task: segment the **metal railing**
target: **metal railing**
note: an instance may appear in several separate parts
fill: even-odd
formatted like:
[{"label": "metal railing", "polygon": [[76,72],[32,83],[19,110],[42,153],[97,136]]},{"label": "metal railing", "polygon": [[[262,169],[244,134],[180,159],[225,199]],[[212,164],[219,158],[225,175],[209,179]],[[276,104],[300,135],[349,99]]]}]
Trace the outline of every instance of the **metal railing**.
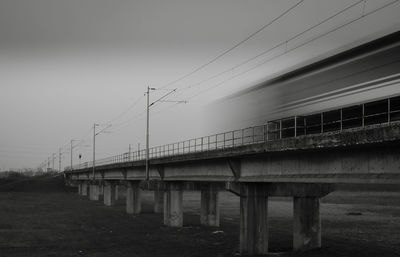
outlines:
[{"label": "metal railing", "polygon": [[[390,98],[319,113],[301,116],[296,116],[270,121],[263,125],[251,127],[183,141],[149,148],[149,159],[181,155],[192,153],[232,148],[245,145],[261,143],[276,140],[314,134],[333,132],[363,127],[371,125],[400,121],[400,96]],[[96,160],[96,166],[108,164],[146,160],[146,150],[141,150]],[[85,168],[92,167],[92,161],[73,166],[73,170],[77,170]],[[72,170],[68,166],[65,170]]]}]

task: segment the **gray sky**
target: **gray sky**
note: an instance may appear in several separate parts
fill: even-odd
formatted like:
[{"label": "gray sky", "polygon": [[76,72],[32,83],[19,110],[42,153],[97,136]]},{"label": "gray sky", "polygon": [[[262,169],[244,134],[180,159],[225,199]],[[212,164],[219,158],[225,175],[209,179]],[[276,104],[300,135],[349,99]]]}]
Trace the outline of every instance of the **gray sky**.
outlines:
[{"label": "gray sky", "polygon": [[[127,152],[129,143],[135,150],[138,142],[144,147],[145,131],[145,99],[143,95],[147,85],[154,87],[162,87],[203,65],[248,37],[297,3],[293,0],[217,0],[200,1],[178,0],[113,0],[1,0],[0,5],[0,112],[1,123],[0,144],[0,169],[27,167],[36,167],[62,146],[68,152],[69,139],[83,137],[88,145],[92,144],[90,130],[94,122],[102,124],[112,120],[111,134],[103,134],[97,138],[99,158]],[[151,145],[158,145],[200,136],[214,131],[203,108],[207,103],[253,85],[265,79],[398,30],[400,26],[399,17],[400,5],[397,1],[385,8],[372,12],[394,0],[369,0],[362,2],[355,0],[306,0],[285,15],[228,53],[197,72],[169,86],[179,90],[169,99],[180,100],[190,100],[188,104],[177,105],[160,102],[151,112]],[[336,13],[354,4],[350,9],[266,54],[235,68],[231,68],[274,46],[284,42]],[[296,47],[343,24],[364,15],[364,18],[300,47]],[[83,153],[83,161],[91,160],[91,147],[76,148],[76,153]],[[167,91],[156,91],[151,96],[154,101]],[[267,59],[293,48],[297,48],[271,61]],[[69,163],[69,155],[64,153],[63,166]],[[229,70],[219,76],[208,80],[212,75]],[[135,107],[127,109],[136,102]]]}]

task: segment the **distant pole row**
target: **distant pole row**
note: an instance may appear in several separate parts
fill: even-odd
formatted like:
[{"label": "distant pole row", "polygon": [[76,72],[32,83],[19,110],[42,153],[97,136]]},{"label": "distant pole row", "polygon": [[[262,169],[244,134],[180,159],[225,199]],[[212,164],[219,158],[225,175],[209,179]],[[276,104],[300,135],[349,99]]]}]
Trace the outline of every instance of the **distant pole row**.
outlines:
[{"label": "distant pole row", "polygon": [[[164,99],[177,90],[178,89],[159,89],[148,86],[145,94],[147,98],[146,107],[146,151],[145,149],[146,157],[146,179],[149,180],[149,145],[150,137],[149,133],[150,127],[150,108],[159,102],[187,103],[187,101],[182,101],[168,100]],[[101,125],[94,122],[93,127],[93,140],[92,149],[93,153],[92,164],[92,176],[93,180],[95,179],[96,159],[96,136],[102,133],[110,133],[110,131],[105,131],[113,125],[111,124],[106,124],[104,128],[99,131],[95,129]],[[72,171],[74,166],[73,159],[73,151],[75,147],[82,146],[90,146],[88,145],[80,145],[85,140],[72,138],[69,143],[70,161],[70,168]],[[44,169],[46,171],[55,171],[55,165],[56,153],[52,153],[51,157],[38,166],[40,169]],[[150,103],[150,91],[154,91],[157,90],[167,90],[168,92],[155,101]],[[63,152],[64,147],[60,147],[58,153],[58,171],[61,172],[62,166],[62,155],[67,152]],[[131,146],[129,143],[129,156],[131,152]],[[141,145],[138,142],[138,152]],[[50,170],[50,162],[52,162],[52,167]],[[79,159],[82,157],[79,155]],[[80,142],[76,144],[76,142]]]}]

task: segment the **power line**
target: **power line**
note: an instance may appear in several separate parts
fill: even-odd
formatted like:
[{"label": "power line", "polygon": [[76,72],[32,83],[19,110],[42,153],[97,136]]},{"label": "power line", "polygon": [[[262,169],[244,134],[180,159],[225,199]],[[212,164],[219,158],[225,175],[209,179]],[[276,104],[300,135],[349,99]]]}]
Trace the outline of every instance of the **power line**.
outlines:
[{"label": "power line", "polygon": [[[266,60],[246,70],[216,84],[196,94],[189,97],[188,99],[192,99],[196,97],[225,83],[233,79],[251,71],[275,59],[295,50],[308,44],[333,32],[334,32],[359,20],[363,18],[389,6],[399,1],[400,1],[400,0],[395,0],[393,1],[388,3],[374,10],[364,14],[363,15],[332,29],[299,45],[290,49],[287,49],[282,53]],[[361,1],[356,4],[358,4],[363,1]],[[290,39],[291,40],[294,38]]]},{"label": "power line", "polygon": [[288,39],[273,46],[273,47],[269,48],[254,56],[240,63],[221,72],[215,74],[203,80],[180,89],[178,90],[181,91],[187,89],[189,89],[202,84],[234,70],[241,66],[242,66],[266,54],[283,46],[283,45],[287,45],[288,42],[293,40],[301,36],[315,28],[330,20],[334,18],[364,1],[366,0],[362,0],[355,3],[354,3],[338,12],[333,15],[330,16],[318,23],[310,27],[303,31]]},{"label": "power line", "polygon": [[144,96],[143,95],[139,97],[130,105],[118,115],[114,118],[110,120],[107,122],[105,123],[110,123],[118,119],[123,116],[130,110],[136,106],[143,98],[144,100]]},{"label": "power line", "polygon": [[188,77],[201,70],[207,66],[213,63],[222,57],[235,49],[268,27],[284,16],[298,6],[306,0],[301,0],[295,4],[275,18],[251,34],[228,49],[218,55],[207,62],[201,65],[192,71],[172,81],[161,87],[161,89],[162,89],[169,86],[174,84]]}]

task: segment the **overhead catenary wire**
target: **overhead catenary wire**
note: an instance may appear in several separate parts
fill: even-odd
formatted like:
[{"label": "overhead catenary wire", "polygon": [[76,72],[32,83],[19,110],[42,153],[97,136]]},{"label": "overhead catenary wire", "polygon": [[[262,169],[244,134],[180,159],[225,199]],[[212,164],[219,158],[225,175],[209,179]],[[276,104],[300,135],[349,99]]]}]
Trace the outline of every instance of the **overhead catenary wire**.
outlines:
[{"label": "overhead catenary wire", "polygon": [[[188,98],[189,100],[194,98],[223,84],[235,78],[243,75],[269,62],[275,59],[295,50],[306,45],[327,35],[338,30],[355,22],[387,7],[390,6],[395,3],[400,1],[400,0],[395,0],[393,1],[388,3],[374,10],[367,13],[362,14],[361,16],[351,20],[330,30],[319,35],[318,36],[306,41],[303,43],[297,46],[290,49],[287,49],[282,53],[272,57],[246,70],[222,81],[198,93],[193,95]],[[358,4],[362,2],[364,1],[359,1]]]},{"label": "overhead catenary wire", "polygon": [[265,29],[290,12],[306,0],[300,0],[282,13],[254,32],[228,49],[219,54],[215,57],[186,74],[160,87],[162,89],[175,84],[180,81],[194,74],[208,66],[235,49],[246,42]]},{"label": "overhead catenary wire", "polygon": [[135,101],[119,114],[114,118],[113,118],[106,122],[107,123],[111,123],[115,121],[123,116],[127,113],[138,104],[139,104],[140,101],[144,99],[144,96],[142,95],[138,97]]},{"label": "overhead catenary wire", "polygon": [[285,45],[286,49],[284,50],[287,51],[287,43],[301,36],[315,28],[325,23],[357,5],[361,4],[360,3],[365,1],[366,0],[361,0],[357,2],[356,2],[336,13],[328,17],[314,25],[288,39],[285,40],[269,48],[250,58],[249,58],[242,62],[238,64],[224,70],[198,82],[189,85],[185,87],[179,89],[180,92],[197,86],[203,84],[216,78],[227,73],[231,72],[236,69],[254,60],[275,50]]},{"label": "overhead catenary wire", "polygon": [[[338,30],[351,24],[370,15],[390,6],[400,1],[400,0],[394,0],[379,7],[369,12],[365,13],[363,9],[363,13],[359,16],[347,22],[336,27],[321,34],[316,37],[310,39],[297,46],[290,49],[286,48],[284,52],[255,65],[255,66],[245,70],[242,72],[232,76],[199,92],[188,97],[188,100],[191,100],[199,96],[224,84],[233,79],[243,75],[273,60],[295,50]],[[347,7],[342,10],[305,30],[286,40],[278,44],[273,47],[268,49],[257,55],[233,67],[238,67],[255,59],[260,56],[265,54],[275,49],[284,45],[286,46],[288,42],[304,34],[328,21],[361,3],[365,0],[361,0]],[[208,82],[212,78],[232,70],[234,68],[229,68],[204,80],[200,83]],[[170,109],[178,104],[174,104],[167,109]],[[183,92],[178,89],[177,93]],[[185,88],[190,88],[189,86]],[[158,112],[162,112],[162,110]]]}]

